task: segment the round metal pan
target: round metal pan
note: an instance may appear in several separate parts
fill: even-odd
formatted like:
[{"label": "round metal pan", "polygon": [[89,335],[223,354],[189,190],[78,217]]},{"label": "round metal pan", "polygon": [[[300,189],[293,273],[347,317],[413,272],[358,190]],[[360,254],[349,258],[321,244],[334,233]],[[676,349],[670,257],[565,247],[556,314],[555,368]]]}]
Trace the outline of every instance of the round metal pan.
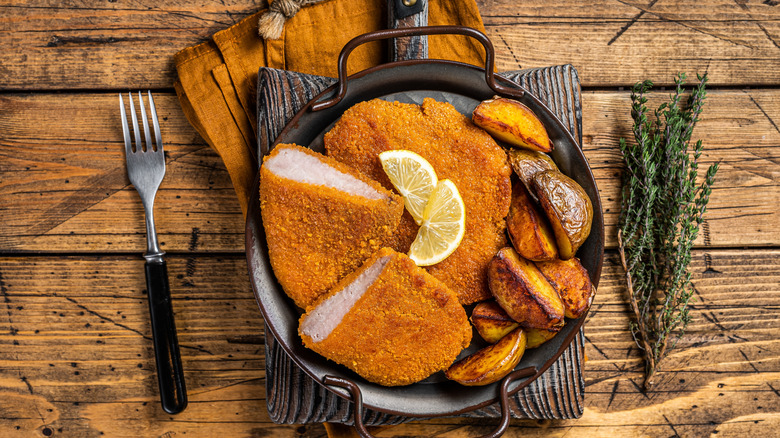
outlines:
[{"label": "round metal pan", "polygon": [[[601,271],[604,243],[603,215],[598,190],[587,162],[576,142],[561,122],[537,99],[514,83],[493,74],[493,49],[487,37],[473,29],[448,26],[414,29],[418,34],[455,33],[480,38],[488,53],[486,69],[449,61],[425,60],[401,61],[385,64],[346,78],[346,68],[340,71],[340,81],[316,97],[292,119],[274,143],[293,143],[310,146],[313,150],[323,151],[322,138],[345,111],[356,103],[377,98],[417,103],[428,97],[452,103],[461,113],[469,116],[479,102],[498,94],[519,100],[532,109],[543,122],[554,145],[551,155],[561,171],[575,180],[585,189],[593,204],[594,218],[590,235],[577,254],[597,287]],[[401,387],[385,387],[366,381],[350,370],[327,360],[303,346],[297,332],[299,311],[284,292],[274,276],[268,257],[258,197],[254,196],[250,203],[246,226],[246,247],[250,276],[257,300],[270,330],[296,364],[315,380],[346,399],[354,399],[357,391],[366,407],[393,415],[428,417],[455,415],[486,406],[519,390],[541,375],[568,347],[584,322],[587,314],[575,320],[568,320],[559,335],[538,348],[528,350],[513,374],[505,384],[503,397],[499,397],[502,382],[480,387],[465,387],[447,380],[439,373],[421,382]],[[358,37],[345,47],[339,63],[345,67],[349,52],[362,43],[394,36],[404,29],[382,31]],[[462,356],[485,345],[476,334],[471,345]],[[345,381],[341,386],[353,386],[352,391],[340,387],[328,386]],[[259,173],[253,193],[258,193]]]}]

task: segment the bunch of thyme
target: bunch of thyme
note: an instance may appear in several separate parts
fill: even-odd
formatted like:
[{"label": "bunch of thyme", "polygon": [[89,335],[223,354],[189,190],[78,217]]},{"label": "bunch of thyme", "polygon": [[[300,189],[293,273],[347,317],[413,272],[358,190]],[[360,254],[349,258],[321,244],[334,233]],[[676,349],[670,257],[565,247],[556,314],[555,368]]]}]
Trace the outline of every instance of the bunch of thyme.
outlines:
[{"label": "bunch of thyme", "polygon": [[652,88],[652,81],[637,83],[631,90],[634,143],[619,140],[625,166],[618,237],[620,258],[625,272],[629,299],[634,318],[630,325],[631,334],[645,357],[645,388],[649,390],[660,362],[675,346],[690,321],[689,306],[693,292],[688,266],[691,260],[691,250],[701,225],[719,164],[709,166],[702,183],[697,186],[698,161],[703,151],[701,139],[691,146],[690,141],[693,129],[701,113],[706,95],[707,76],[698,76],[699,84],[693,88],[685,106],[681,104],[686,76],[683,72],[675,78],[676,87],[670,102],[664,103],[652,114],[647,110],[645,94]]}]

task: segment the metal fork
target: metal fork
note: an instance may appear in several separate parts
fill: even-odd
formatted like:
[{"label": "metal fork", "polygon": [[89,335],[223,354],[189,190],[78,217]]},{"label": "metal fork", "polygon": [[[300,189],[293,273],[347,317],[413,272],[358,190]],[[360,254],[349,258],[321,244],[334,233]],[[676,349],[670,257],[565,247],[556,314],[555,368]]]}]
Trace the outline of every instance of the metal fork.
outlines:
[{"label": "metal fork", "polygon": [[132,93],[128,93],[131,118],[135,143],[131,139],[124,101],[121,93],[119,97],[128,175],[130,180],[140,195],[145,211],[147,238],[147,250],[144,255],[146,280],[149,302],[161,404],[166,412],[173,414],[183,411],[187,404],[187,399],[176,331],[171,303],[166,262],[163,258],[164,253],[159,247],[155,228],[153,212],[155,195],[165,174],[165,160],[159,125],[154,102],[150,91],[148,91],[148,99],[154,131],[155,143],[152,142],[149,125],[142,95],[138,92],[139,107],[146,142],[142,142]]}]

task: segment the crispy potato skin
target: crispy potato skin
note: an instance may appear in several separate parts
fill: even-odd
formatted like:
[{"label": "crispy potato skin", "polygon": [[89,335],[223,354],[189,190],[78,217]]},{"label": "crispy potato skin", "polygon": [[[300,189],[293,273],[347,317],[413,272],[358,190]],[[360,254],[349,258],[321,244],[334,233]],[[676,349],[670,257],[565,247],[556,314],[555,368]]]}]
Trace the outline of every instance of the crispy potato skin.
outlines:
[{"label": "crispy potato skin", "polygon": [[593,299],[595,291],[587,271],[582,265],[577,257],[566,260],[557,260],[545,262],[537,262],[536,264],[539,269],[558,293],[562,300],[565,308],[565,316],[573,319],[579,317],[587,311]]},{"label": "crispy potato skin", "polygon": [[[510,317],[497,302],[491,300],[479,303],[474,308],[470,319],[472,324],[483,339],[487,342],[494,344],[518,327],[520,325]],[[526,349],[536,348],[554,337],[558,332],[561,327],[555,327],[555,330],[537,329],[525,329],[527,337]]]},{"label": "crispy potato skin", "polygon": [[544,212],[549,220],[556,238],[560,258],[565,260],[573,257],[577,250],[587,238],[590,233],[593,217],[593,209],[591,201],[582,187],[569,177],[559,172],[548,170],[535,174],[532,179],[532,188],[537,197]]},{"label": "crispy potato skin", "polygon": [[513,193],[507,220],[507,228],[510,239],[514,248],[522,257],[534,261],[544,261],[556,259],[558,255],[558,251],[555,237],[545,216],[531,198],[522,182],[517,181],[513,187]]},{"label": "crispy potato skin", "polygon": [[373,200],[316,185],[299,182],[277,176],[262,165],[260,171],[260,187],[259,191],[262,219],[267,241],[270,261],[275,275],[284,290],[295,302],[298,307],[305,308],[336,284],[339,280],[357,268],[376,251],[391,239],[404,211],[402,198],[339,162],[296,145],[279,144],[271,153],[271,157],[286,148],[293,148],[315,157],[342,172],[362,180],[387,196],[385,200]]},{"label": "crispy potato skin", "polygon": [[559,328],[564,322],[564,306],[556,291],[539,270],[533,263],[519,256],[514,249],[507,247],[499,251],[489,265],[488,270],[489,286],[497,302],[513,320],[517,321],[524,328],[537,328],[549,330]]},{"label": "crispy potato skin", "polygon": [[472,324],[476,329],[480,336],[487,342],[494,344],[519,326],[517,322],[513,320],[509,316],[497,302],[491,300],[482,302],[476,305],[472,311],[470,319]]},{"label": "crispy potato skin", "polygon": [[527,336],[527,340],[526,349],[536,348],[540,346],[554,337],[559,332],[540,329],[526,329]]},{"label": "crispy potato skin", "polygon": [[487,131],[496,138],[516,147],[545,152],[550,152],[553,148],[544,125],[528,107],[518,101],[510,99],[497,97],[481,102],[474,110],[472,116],[473,122]]},{"label": "crispy potato skin", "polygon": [[531,188],[531,179],[536,173],[547,170],[558,170],[558,169],[552,158],[542,152],[523,149],[512,149],[507,151],[508,160],[516,175],[529,191],[532,198],[537,202],[537,199]]},{"label": "crispy potato skin", "polygon": [[466,386],[482,386],[498,381],[514,369],[520,361],[525,351],[527,339],[525,331],[521,328],[516,328],[495,344],[484,348],[461,360],[452,365],[445,373],[447,378]]}]

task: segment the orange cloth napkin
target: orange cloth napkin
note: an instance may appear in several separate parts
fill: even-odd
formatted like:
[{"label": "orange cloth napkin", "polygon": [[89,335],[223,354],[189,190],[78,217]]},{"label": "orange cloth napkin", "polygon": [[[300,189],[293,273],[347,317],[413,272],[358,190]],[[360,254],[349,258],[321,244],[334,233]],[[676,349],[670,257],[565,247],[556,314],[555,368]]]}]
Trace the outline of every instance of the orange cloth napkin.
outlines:
[{"label": "orange cloth napkin", "polygon": [[[281,38],[274,40],[264,40],[258,36],[258,18],[265,10],[248,17],[232,27],[216,33],[210,41],[180,51],[174,58],[179,78],[174,85],[186,117],[204,139],[220,156],[225,163],[245,215],[258,163],[256,136],[256,88],[258,69],[263,66],[316,75],[337,77],[336,61],[343,46],[355,36],[387,27],[387,6],[385,1],[367,0],[329,0],[304,7],[285,23]],[[428,25],[463,25],[485,31],[475,0],[429,0]],[[443,35],[429,38],[429,58],[434,59],[448,59],[484,66],[484,50],[478,42],[467,37]],[[387,61],[384,46],[378,42],[360,47],[349,57],[349,72],[354,73]]]}]

